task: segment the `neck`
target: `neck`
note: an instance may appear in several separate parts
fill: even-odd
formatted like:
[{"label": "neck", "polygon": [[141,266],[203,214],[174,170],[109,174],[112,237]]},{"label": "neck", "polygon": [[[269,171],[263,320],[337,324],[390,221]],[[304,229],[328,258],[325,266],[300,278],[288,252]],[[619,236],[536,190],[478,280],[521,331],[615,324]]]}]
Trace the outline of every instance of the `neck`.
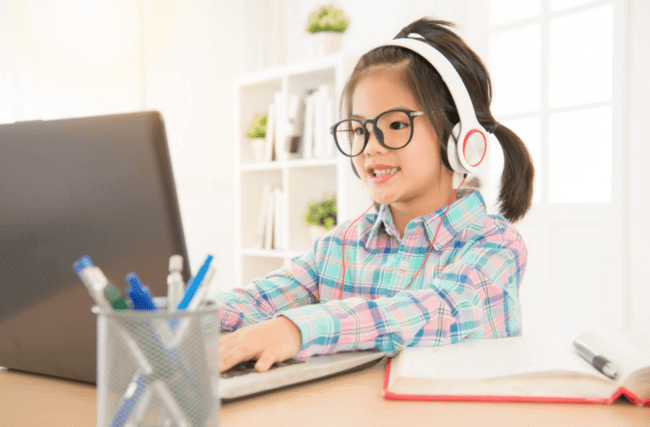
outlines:
[{"label": "neck", "polygon": [[398,202],[390,205],[392,218],[401,238],[404,234],[406,227],[411,220],[429,214],[442,208],[448,205],[455,190],[451,187],[446,191],[439,191],[433,196],[418,204],[409,202]]}]

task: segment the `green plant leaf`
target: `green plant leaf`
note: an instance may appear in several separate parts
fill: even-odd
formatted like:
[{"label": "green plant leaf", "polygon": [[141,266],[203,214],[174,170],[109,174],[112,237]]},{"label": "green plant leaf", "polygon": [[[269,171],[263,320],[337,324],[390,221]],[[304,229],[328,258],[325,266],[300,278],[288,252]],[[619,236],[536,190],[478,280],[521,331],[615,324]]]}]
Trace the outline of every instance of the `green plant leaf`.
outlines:
[{"label": "green plant leaf", "polygon": [[246,133],[246,137],[250,139],[265,138],[266,134],[267,122],[267,115],[263,113],[257,115],[254,119],[250,127]]},{"label": "green plant leaf", "polygon": [[310,15],[307,29],[310,33],[314,33],[327,31],[332,32],[344,32],[347,28],[349,24],[348,20],[344,18],[341,11],[330,6],[323,6],[320,10]]},{"label": "green plant leaf", "polygon": [[337,222],[337,207],[335,197],[331,197],[325,199],[320,202],[313,202],[309,203],[304,218],[306,224],[308,225],[324,227],[327,231],[335,226]]}]

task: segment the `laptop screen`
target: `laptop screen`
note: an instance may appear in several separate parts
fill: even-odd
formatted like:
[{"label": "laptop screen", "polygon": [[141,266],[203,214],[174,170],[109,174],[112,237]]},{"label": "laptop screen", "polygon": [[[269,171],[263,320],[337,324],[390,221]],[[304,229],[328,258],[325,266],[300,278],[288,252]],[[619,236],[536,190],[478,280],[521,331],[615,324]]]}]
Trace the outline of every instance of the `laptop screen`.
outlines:
[{"label": "laptop screen", "polygon": [[165,296],[170,254],[181,254],[185,260],[184,275],[188,280],[189,266],[163,121],[159,112],[140,112],[125,114],[0,125],[0,340],[0,365],[8,368],[90,382],[96,382],[96,317],[91,311],[93,301],[71,266],[84,255],[88,255],[115,285],[124,292],[126,287],[125,274],[135,271],[156,296]]}]

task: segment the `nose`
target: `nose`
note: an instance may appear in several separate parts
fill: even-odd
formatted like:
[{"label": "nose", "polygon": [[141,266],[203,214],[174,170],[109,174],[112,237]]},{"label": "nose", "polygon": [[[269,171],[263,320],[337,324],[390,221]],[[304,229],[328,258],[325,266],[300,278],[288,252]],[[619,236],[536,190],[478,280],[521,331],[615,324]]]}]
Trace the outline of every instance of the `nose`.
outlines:
[{"label": "nose", "polygon": [[367,123],[364,125],[368,135],[368,141],[364,149],[364,153],[367,155],[372,155],[380,153],[385,151],[387,149],[378,141],[383,139],[383,135],[382,131],[371,123]]}]

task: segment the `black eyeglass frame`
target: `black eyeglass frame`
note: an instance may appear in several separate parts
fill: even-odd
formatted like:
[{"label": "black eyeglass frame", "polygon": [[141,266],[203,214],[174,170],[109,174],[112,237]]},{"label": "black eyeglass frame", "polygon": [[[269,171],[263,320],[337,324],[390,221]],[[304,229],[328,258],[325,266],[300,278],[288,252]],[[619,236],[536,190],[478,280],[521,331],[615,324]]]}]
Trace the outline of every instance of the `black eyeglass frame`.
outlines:
[{"label": "black eyeglass frame", "polygon": [[[413,135],[414,118],[426,113],[404,109],[392,109],[381,113],[373,119],[364,120],[350,119],[345,119],[338,122],[331,126],[329,130],[333,137],[338,149],[344,156],[352,158],[357,156],[363,153],[369,141],[370,133],[366,126],[369,123],[373,125],[373,131],[379,143],[384,147],[391,150],[397,150],[403,148],[410,143]],[[406,143],[399,147],[390,147],[385,144],[383,133],[377,126],[378,119],[383,115],[392,112],[400,112],[404,113],[408,116],[410,123],[410,134]],[[340,124],[349,121],[355,121],[359,123],[364,133],[364,143],[362,148],[358,154],[347,154],[342,149],[336,136],[335,130]]]}]

